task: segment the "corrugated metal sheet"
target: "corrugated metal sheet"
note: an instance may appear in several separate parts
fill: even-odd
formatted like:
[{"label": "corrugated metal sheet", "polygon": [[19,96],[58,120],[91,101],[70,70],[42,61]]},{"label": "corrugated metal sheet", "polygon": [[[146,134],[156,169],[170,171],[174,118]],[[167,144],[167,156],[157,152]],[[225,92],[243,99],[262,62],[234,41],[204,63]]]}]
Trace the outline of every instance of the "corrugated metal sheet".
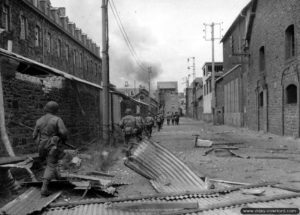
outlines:
[{"label": "corrugated metal sheet", "polygon": [[139,144],[135,150],[133,150],[132,156],[126,161],[126,165],[146,177],[149,178],[151,183],[157,192],[168,193],[173,192],[194,191],[198,191],[205,190],[205,183],[181,161],[174,155],[169,151],[157,143],[152,142],[147,140],[145,140]]},{"label": "corrugated metal sheet", "polygon": [[[111,207],[117,207],[121,205],[134,203],[163,204],[168,202],[177,203],[191,203],[198,202],[199,206],[203,211],[188,214],[192,214],[239,214],[242,207],[248,206],[254,207],[258,204],[269,206],[276,205],[289,208],[298,206],[300,201],[300,193],[299,197],[287,198],[282,197],[280,200],[261,202],[242,205],[237,205],[234,203],[242,200],[251,202],[256,199],[261,198],[254,195],[247,195],[243,194],[243,189],[239,190],[219,193],[219,195],[209,196],[200,196],[194,195],[170,198],[158,199],[160,198],[144,199],[144,198],[133,200],[126,200],[118,202],[96,203],[97,199],[93,199],[90,204],[85,200],[79,205],[67,207],[60,207],[52,208],[45,212],[44,215],[77,215],[81,214],[88,215],[95,215],[99,214],[104,215],[121,215],[154,214],[158,212],[157,210],[149,210],[128,211],[112,209]],[[272,197],[282,195],[282,196],[295,195],[294,192],[268,186],[263,186],[258,188],[263,189],[265,192],[263,197]],[[229,203],[230,207],[222,208],[218,209],[217,205],[221,203]],[[216,205],[216,209],[206,210],[205,209],[213,206]],[[246,189],[250,191],[257,189],[257,187],[252,188]],[[175,211],[169,211],[166,213],[175,214]]]},{"label": "corrugated metal sheet", "polygon": [[40,211],[48,205],[53,201],[60,196],[61,192],[56,193],[51,195],[47,197],[41,198],[40,190],[36,188],[30,188],[25,192],[14,200],[10,202],[2,208],[0,210],[0,214],[7,215],[25,215],[30,214],[37,211]]}]

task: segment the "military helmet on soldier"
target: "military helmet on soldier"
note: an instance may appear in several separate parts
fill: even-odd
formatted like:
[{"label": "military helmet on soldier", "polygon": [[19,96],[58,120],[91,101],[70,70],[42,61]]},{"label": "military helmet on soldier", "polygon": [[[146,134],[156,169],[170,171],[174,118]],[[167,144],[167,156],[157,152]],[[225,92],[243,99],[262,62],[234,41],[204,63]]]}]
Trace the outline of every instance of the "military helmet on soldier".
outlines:
[{"label": "military helmet on soldier", "polygon": [[44,108],[44,112],[48,113],[55,114],[58,112],[59,108],[59,106],[57,102],[53,101],[49,101],[45,106]]},{"label": "military helmet on soldier", "polygon": [[128,107],[125,111],[126,116],[127,115],[131,115],[132,114],[132,110],[129,108]]}]

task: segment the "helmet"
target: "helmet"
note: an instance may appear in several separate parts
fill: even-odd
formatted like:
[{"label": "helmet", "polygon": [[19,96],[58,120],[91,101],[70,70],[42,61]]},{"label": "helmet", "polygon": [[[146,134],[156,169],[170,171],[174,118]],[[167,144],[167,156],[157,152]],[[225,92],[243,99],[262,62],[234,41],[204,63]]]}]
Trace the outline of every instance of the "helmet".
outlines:
[{"label": "helmet", "polygon": [[125,111],[125,114],[128,115],[132,114],[132,110],[129,108],[128,107]]},{"label": "helmet", "polygon": [[49,113],[56,114],[58,112],[59,106],[57,102],[53,101],[49,101],[45,106],[44,108],[44,112]]}]

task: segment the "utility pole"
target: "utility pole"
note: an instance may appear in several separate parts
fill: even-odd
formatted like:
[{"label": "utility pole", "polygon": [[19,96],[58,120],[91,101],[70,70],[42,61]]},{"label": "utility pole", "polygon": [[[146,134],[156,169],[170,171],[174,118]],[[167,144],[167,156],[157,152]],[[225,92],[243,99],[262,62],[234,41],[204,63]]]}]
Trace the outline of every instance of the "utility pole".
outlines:
[{"label": "utility pole", "polygon": [[108,48],[109,50],[108,41],[108,10],[107,12],[108,6],[108,0],[102,0],[102,66],[103,86],[103,138],[104,144],[108,144],[110,140],[109,141],[110,137],[109,132],[110,132],[109,119],[109,87],[110,83],[109,78],[109,62]]},{"label": "utility pole", "polygon": [[[212,42],[212,85],[212,99],[211,103],[213,118],[213,124],[216,124],[215,115],[216,101],[215,84],[215,45],[214,43],[216,39],[221,39],[221,35],[222,27],[221,28],[222,23],[216,23],[212,22],[211,24],[204,24],[205,28],[205,34],[204,39]],[[220,33],[219,37],[216,37],[215,34],[215,26],[216,26],[219,25],[220,27]],[[211,37],[208,39],[206,35],[206,28],[209,27],[211,28]]]},{"label": "utility pole", "polygon": [[151,79],[152,67],[150,67],[148,68],[149,82],[149,106],[148,109],[150,113],[151,110]]},{"label": "utility pole", "polygon": [[196,83],[195,84],[196,74],[195,58],[196,57],[191,57],[187,59],[188,63],[191,59],[192,61],[192,66],[190,66],[187,68],[190,69],[192,67],[193,71],[192,69],[193,73],[192,71],[193,77],[193,83],[192,81],[193,85],[192,87],[193,99],[193,107],[192,105],[193,109],[192,114],[193,114],[193,118],[196,118],[196,91],[195,87]]}]

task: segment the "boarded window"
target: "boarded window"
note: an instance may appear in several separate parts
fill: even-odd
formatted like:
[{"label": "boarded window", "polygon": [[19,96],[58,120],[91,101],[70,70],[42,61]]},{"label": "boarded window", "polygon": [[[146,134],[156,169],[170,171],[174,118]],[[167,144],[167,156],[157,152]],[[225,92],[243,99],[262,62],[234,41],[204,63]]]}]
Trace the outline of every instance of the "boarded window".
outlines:
[{"label": "boarded window", "polygon": [[7,31],[11,30],[10,29],[10,10],[9,6],[5,5],[3,5],[2,12],[2,27]]},{"label": "boarded window", "polygon": [[264,106],[264,97],[263,92],[260,92],[259,95],[259,106],[262,107]]},{"label": "boarded window", "polygon": [[259,51],[259,70],[262,71],[260,72],[265,71],[265,48],[266,47],[262,46]]},{"label": "boarded window", "polygon": [[47,46],[47,50],[50,54],[51,50],[51,35],[52,34],[48,33],[46,39]]},{"label": "boarded window", "polygon": [[36,26],[35,29],[35,46],[38,47],[40,46],[40,43],[41,39],[40,41],[41,32],[41,28],[38,26]]},{"label": "boarded window", "polygon": [[286,30],[285,35],[286,48],[285,52],[286,56],[286,59],[288,59],[295,56],[295,38],[294,25],[290,25]]},{"label": "boarded window", "polygon": [[69,51],[70,49],[68,44],[66,44],[65,49],[65,56],[67,61],[69,61]]},{"label": "boarded window", "polygon": [[61,51],[62,43],[60,39],[58,39],[57,42],[57,56],[60,57],[61,57]]},{"label": "boarded window", "polygon": [[21,15],[20,18],[20,39],[24,40],[26,39],[27,29],[27,20],[25,16],[23,15]]},{"label": "boarded window", "polygon": [[290,85],[286,88],[287,103],[289,104],[293,104],[297,103],[297,86],[296,86],[292,84]]}]

